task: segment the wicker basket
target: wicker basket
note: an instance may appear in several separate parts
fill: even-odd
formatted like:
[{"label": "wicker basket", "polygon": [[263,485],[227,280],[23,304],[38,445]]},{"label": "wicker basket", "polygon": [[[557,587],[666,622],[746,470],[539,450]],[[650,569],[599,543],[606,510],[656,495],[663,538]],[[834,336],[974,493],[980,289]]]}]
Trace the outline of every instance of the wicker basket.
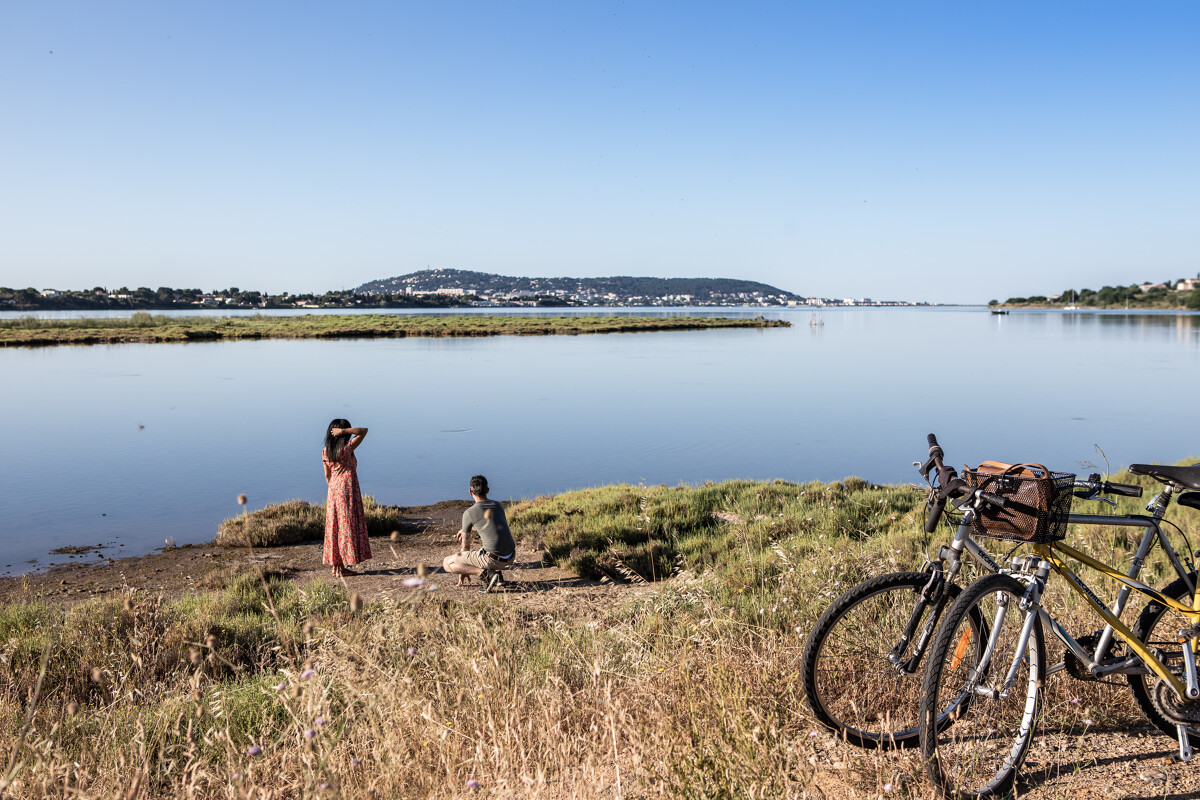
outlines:
[{"label": "wicker basket", "polygon": [[1064,539],[1073,496],[1074,473],[1051,472],[1039,464],[1023,464],[1013,465],[987,461],[976,469],[965,470],[965,478],[970,486],[1005,499],[1005,508],[986,503],[976,515],[972,524],[974,535],[1005,540],[1037,544]]}]

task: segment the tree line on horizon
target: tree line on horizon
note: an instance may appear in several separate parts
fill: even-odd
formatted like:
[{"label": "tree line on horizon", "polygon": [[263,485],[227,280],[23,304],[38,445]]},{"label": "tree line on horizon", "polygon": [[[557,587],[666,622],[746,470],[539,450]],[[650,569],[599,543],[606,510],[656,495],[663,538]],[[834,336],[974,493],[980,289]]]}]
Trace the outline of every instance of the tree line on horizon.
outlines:
[{"label": "tree line on horizon", "polygon": [[1067,289],[1057,295],[1049,296],[1034,295],[1026,297],[1011,297],[1002,303],[994,299],[989,302],[988,306],[1030,306],[1111,308],[1116,307],[1177,309],[1182,308],[1200,310],[1200,274],[1197,279],[1184,279],[1159,283],[1148,282],[1126,286],[1105,286],[1098,290],[1088,288],[1078,289]]},{"label": "tree line on horizon", "polygon": [[89,290],[59,290],[47,295],[32,287],[17,289],[0,286],[0,309],[33,310],[164,310],[184,308],[247,308],[280,309],[306,306],[355,308],[372,307],[440,308],[461,306],[473,298],[432,295],[406,296],[402,294],[366,297],[351,290],[328,291],[323,293],[275,294],[232,287],[205,292],[199,289],[160,287],[152,290],[148,287],[108,289],[99,286]]}]

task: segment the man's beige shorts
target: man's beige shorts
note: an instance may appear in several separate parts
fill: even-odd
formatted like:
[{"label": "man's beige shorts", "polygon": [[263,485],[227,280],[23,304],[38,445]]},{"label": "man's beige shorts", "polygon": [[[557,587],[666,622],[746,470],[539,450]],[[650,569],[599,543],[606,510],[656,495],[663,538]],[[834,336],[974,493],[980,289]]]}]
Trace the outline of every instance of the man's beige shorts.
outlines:
[{"label": "man's beige shorts", "polygon": [[483,548],[457,553],[451,557],[460,563],[465,563],[483,570],[502,570],[511,564],[512,558],[507,561],[502,561],[487,553]]}]

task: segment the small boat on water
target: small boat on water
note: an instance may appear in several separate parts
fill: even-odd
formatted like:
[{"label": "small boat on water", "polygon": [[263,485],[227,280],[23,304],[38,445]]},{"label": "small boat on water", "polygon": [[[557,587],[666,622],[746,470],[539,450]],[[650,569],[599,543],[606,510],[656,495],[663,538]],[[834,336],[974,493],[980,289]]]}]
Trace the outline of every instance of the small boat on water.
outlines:
[{"label": "small boat on water", "polygon": [[1077,311],[1079,307],[1072,305],[1068,305],[1070,306],[1066,306],[1062,309],[1065,311]]},{"label": "small boat on water", "polygon": [[1008,315],[1009,311],[1006,309],[992,309],[991,312],[994,315]]}]

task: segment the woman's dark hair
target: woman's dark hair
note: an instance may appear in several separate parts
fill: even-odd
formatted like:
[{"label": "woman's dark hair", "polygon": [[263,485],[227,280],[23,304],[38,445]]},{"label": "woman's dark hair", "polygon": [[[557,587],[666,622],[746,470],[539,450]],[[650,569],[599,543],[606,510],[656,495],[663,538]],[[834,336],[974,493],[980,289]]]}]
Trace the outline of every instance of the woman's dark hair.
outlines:
[{"label": "woman's dark hair", "polygon": [[350,434],[343,434],[336,437],[331,434],[331,430],[335,428],[344,429],[350,427],[350,423],[345,419],[338,418],[331,421],[327,427],[325,438],[324,450],[327,459],[332,462],[337,460],[340,456],[345,445],[351,438]]},{"label": "woman's dark hair", "polygon": [[481,475],[474,475],[470,481],[469,488],[472,493],[480,497],[486,498],[489,491],[487,479]]}]

